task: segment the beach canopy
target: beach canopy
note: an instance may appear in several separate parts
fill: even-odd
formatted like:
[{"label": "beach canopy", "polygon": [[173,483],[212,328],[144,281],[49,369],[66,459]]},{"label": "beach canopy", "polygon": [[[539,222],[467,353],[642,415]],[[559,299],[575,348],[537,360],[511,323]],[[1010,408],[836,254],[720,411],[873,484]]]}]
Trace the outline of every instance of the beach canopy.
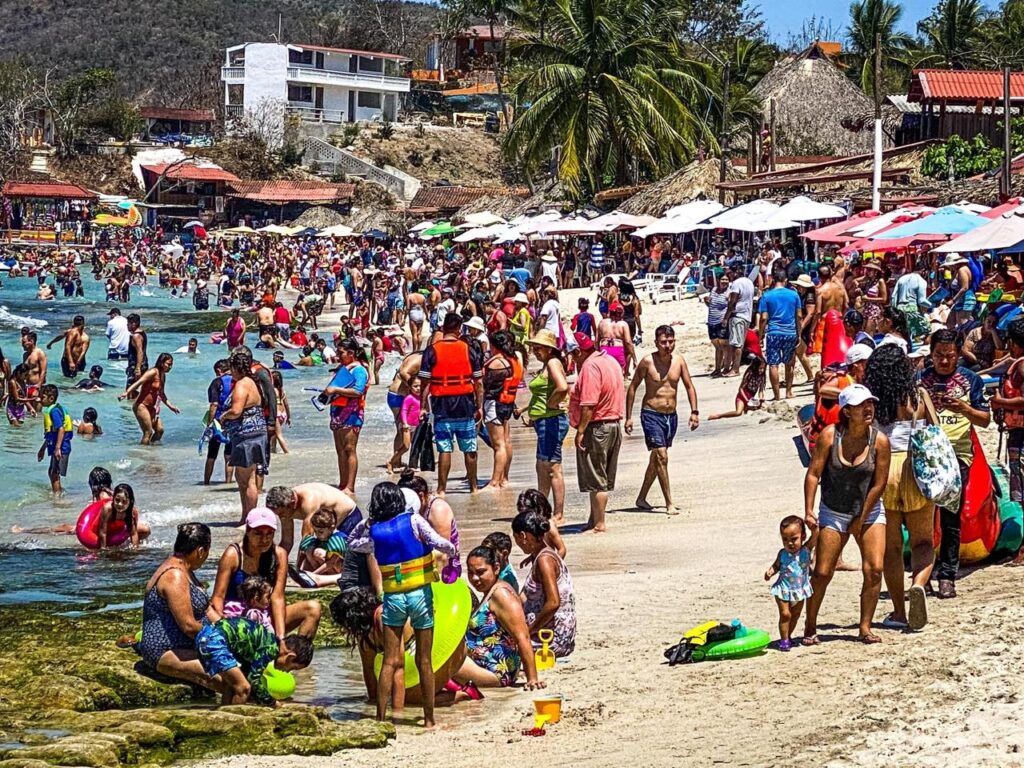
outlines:
[{"label": "beach canopy", "polygon": [[924,215],[885,232],[872,235],[871,240],[883,238],[887,240],[896,240],[911,238],[917,242],[939,241],[969,232],[987,223],[989,220],[979,215],[967,212],[957,206],[945,206],[928,215]]},{"label": "beach canopy", "polygon": [[484,212],[470,213],[464,217],[464,223],[473,227],[487,227],[492,225],[505,223],[505,219],[489,211],[482,211]]},{"label": "beach canopy", "polygon": [[935,210],[932,206],[909,205],[900,207],[886,213],[866,219],[849,230],[849,234],[853,235],[858,238],[863,237],[868,237],[890,227],[895,223],[903,223]]},{"label": "beach canopy", "polygon": [[983,217],[994,220],[1006,213],[1016,212],[1024,203],[1024,198],[1018,197],[1008,199],[1004,204],[991,208],[984,212],[980,213]]},{"label": "beach canopy", "polygon": [[932,253],[944,253],[955,252],[959,253],[1009,248],[1024,240],[1024,216],[1008,212],[947,243],[941,245],[933,249]]},{"label": "beach canopy", "polygon": [[777,229],[786,229],[798,226],[798,223],[779,214],[781,206],[767,200],[758,199],[723,212],[711,218],[705,223],[699,225],[697,229],[725,229],[746,232],[762,232]]},{"label": "beach canopy", "polygon": [[842,207],[813,200],[805,196],[796,196],[779,208],[778,215],[782,218],[798,222],[815,221],[847,217],[847,211]]},{"label": "beach canopy", "polygon": [[506,225],[498,223],[490,226],[475,227],[463,232],[454,238],[454,242],[463,243],[489,239],[502,232],[507,229]]},{"label": "beach canopy", "polygon": [[863,211],[844,221],[827,225],[801,234],[800,237],[804,238],[813,242],[837,244],[843,244],[858,238],[850,232],[868,219],[877,217],[881,214],[877,210]]},{"label": "beach canopy", "polygon": [[699,199],[672,207],[663,214],[663,220],[667,218],[685,218],[699,222],[718,214],[725,210],[725,206],[716,201],[705,199]]},{"label": "beach canopy", "polygon": [[319,237],[350,237],[356,234],[354,230],[347,226],[342,224],[336,224],[318,232]]},{"label": "beach canopy", "polygon": [[421,222],[412,227],[409,231],[412,233],[421,232],[434,226],[436,222],[428,221]]},{"label": "beach canopy", "polygon": [[431,238],[450,234],[459,230],[447,221],[442,221],[426,229],[422,230],[420,234],[420,238]]},{"label": "beach canopy", "polygon": [[593,227],[595,232],[609,232],[636,229],[653,223],[656,219],[647,215],[635,215],[616,210],[593,219],[588,223]]},{"label": "beach canopy", "polygon": [[291,228],[275,224],[271,224],[258,229],[257,231],[261,233],[283,235],[290,235],[292,231]]}]

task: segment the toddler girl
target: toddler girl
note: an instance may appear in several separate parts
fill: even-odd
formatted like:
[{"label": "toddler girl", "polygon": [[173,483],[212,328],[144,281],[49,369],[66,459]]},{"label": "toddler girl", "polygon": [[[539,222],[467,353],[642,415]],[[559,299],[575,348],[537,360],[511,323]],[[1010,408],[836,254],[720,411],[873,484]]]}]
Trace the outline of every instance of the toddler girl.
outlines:
[{"label": "toddler girl", "polygon": [[239,587],[239,591],[242,601],[229,601],[224,603],[224,618],[230,618],[242,617],[263,625],[273,634],[274,630],[270,616],[270,603],[272,592],[272,586],[268,580],[258,575],[246,576]]},{"label": "toddler girl", "polygon": [[755,357],[749,365],[742,378],[736,396],[734,410],[710,415],[709,420],[738,417],[749,411],[759,409],[764,400],[765,376],[766,361],[760,357]]},{"label": "toddler girl", "polygon": [[421,407],[420,402],[421,385],[419,379],[414,379],[410,385],[410,392],[404,399],[400,411],[402,434],[401,444],[388,461],[385,469],[390,473],[394,472],[397,467],[401,467],[404,454],[408,451],[411,445],[411,435],[419,424]]},{"label": "toddler girl", "polygon": [[817,530],[808,538],[804,519],[791,514],[780,522],[780,533],[783,545],[774,562],[764,574],[764,580],[769,581],[775,573],[780,575],[770,590],[778,605],[780,639],[777,646],[780,651],[789,651],[792,647],[791,637],[801,613],[804,602],[812,593],[810,578],[811,555],[817,535]]}]

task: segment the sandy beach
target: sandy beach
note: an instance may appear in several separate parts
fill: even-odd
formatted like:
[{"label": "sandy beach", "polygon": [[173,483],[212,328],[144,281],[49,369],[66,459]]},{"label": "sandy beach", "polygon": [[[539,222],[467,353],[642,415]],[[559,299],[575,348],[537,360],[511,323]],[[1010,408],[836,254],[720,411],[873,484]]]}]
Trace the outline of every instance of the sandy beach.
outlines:
[{"label": "sandy beach", "polygon": [[[532,695],[521,690],[488,693],[483,703],[464,703],[438,711],[438,731],[428,734],[400,719],[397,740],[383,751],[347,752],[342,759],[350,766],[437,764],[466,767],[581,763],[594,766],[769,765],[877,766],[1023,765],[1018,701],[1024,686],[1007,662],[1019,654],[1024,612],[1015,599],[1021,572],[989,564],[962,579],[959,600],[929,603],[931,625],[918,635],[882,630],[883,643],[871,647],[855,642],[860,573],[837,573],[821,611],[822,646],[744,660],[667,667],[662,654],[686,629],[709,620],[738,618],[777,637],[776,610],[762,575],[778,550],[777,524],[785,514],[802,514],[802,468],[796,455],[791,404],[786,402],[743,418],[701,424],[698,432],[680,435],[670,454],[674,491],[684,513],[677,517],[631,510],[648,456],[639,429],[624,444],[606,535],[577,535],[567,527],[568,560],[576,587],[579,627],[576,652],[544,676],[550,692],[565,696],[562,721],[537,739],[520,734],[532,725]],[[703,305],[693,299],[644,307],[645,339],[659,322],[685,321],[677,330],[697,386],[702,417],[731,406],[737,381],[707,379],[712,350],[706,340]],[[238,757],[215,762],[219,766],[328,766],[334,759],[299,757],[264,759]],[[576,524],[586,519],[586,498],[576,492],[573,453],[566,451],[567,520]],[[532,467],[520,456],[513,469],[516,489],[530,482]],[[529,431],[515,429],[519,451],[529,451]],[[455,512],[481,504],[453,494]],[[505,513],[490,518],[494,527],[508,526]],[[884,591],[875,620],[885,617],[887,595]],[[562,307],[575,306],[575,292],[566,293]],[[856,548],[850,546],[845,557],[856,563]],[[506,510],[515,493],[495,505]]]}]

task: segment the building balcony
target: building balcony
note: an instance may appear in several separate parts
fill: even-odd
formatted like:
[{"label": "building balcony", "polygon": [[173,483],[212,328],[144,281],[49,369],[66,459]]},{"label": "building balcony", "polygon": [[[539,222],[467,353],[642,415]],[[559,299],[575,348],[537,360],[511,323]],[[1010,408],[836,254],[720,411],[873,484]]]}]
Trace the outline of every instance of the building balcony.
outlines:
[{"label": "building balcony", "polygon": [[245,77],[245,66],[223,66],[221,69],[221,80],[227,82],[236,82],[243,81]]},{"label": "building balcony", "polygon": [[361,71],[353,73],[298,66],[288,66],[287,76],[289,80],[321,85],[337,85],[359,90],[367,90],[403,93],[410,91],[411,82],[408,78]]},{"label": "building balcony", "polygon": [[291,102],[286,107],[287,114],[298,115],[304,122],[327,123],[342,123],[347,122],[347,113],[343,110],[317,108],[307,104]]},{"label": "building balcony", "polygon": [[244,115],[244,105],[225,105],[225,117],[228,119],[233,119],[242,118]]}]

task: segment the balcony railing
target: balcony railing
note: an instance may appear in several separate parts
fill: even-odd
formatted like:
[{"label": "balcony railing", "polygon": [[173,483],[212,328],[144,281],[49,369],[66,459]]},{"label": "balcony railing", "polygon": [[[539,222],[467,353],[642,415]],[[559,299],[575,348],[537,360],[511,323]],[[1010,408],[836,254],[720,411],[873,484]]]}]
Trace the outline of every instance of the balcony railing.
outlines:
[{"label": "balcony railing", "polygon": [[289,66],[287,73],[288,79],[299,80],[306,82],[325,82],[366,87],[373,87],[385,90],[406,92],[410,90],[410,79],[402,77],[397,77],[370,72],[361,71],[355,72],[345,72],[307,67]]},{"label": "balcony railing", "polygon": [[224,66],[221,71],[222,75],[221,79],[224,81],[234,81],[243,80],[245,76],[245,70],[244,66]]},{"label": "balcony railing", "polygon": [[286,110],[289,114],[294,114],[300,116],[304,121],[322,123],[342,123],[347,121],[347,115],[345,111],[341,110],[318,108],[302,104],[288,103]]}]

